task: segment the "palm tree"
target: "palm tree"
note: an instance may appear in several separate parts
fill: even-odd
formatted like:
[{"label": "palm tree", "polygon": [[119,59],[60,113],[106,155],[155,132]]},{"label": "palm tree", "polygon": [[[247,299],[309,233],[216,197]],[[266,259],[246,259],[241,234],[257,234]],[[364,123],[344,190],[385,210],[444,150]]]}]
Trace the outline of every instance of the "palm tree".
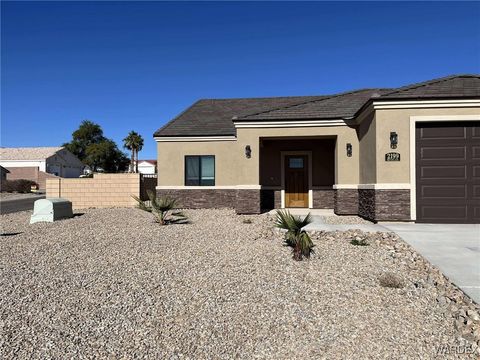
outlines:
[{"label": "palm tree", "polygon": [[313,250],[314,245],[309,235],[303,228],[304,227],[312,222],[310,213],[302,219],[298,216],[293,216],[287,211],[278,210],[276,215],[275,224],[276,227],[287,231],[285,235],[285,241],[287,245],[293,248],[293,258],[296,260],[302,260],[303,257],[309,258]]},{"label": "palm tree", "polygon": [[130,131],[127,137],[123,139],[124,144],[124,148],[125,148],[131,151],[131,159],[130,172],[138,173],[138,152],[142,150],[144,143],[142,136],[134,131]]}]

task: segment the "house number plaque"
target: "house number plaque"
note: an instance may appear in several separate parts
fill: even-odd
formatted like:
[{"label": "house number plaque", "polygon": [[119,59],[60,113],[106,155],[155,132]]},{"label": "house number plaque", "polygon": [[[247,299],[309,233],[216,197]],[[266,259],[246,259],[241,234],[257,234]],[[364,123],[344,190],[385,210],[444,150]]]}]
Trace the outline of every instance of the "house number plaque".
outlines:
[{"label": "house number plaque", "polygon": [[394,152],[390,152],[385,154],[385,161],[400,161],[400,153]]}]

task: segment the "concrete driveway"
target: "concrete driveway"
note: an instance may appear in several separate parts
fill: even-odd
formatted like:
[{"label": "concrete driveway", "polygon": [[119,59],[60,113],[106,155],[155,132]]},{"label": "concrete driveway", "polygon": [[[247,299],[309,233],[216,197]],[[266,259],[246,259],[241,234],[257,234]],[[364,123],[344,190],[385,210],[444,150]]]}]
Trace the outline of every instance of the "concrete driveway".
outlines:
[{"label": "concrete driveway", "polygon": [[480,304],[480,224],[386,224],[380,224],[387,229],[396,233],[413,247],[429,261],[436,266],[454,283],[473,299],[476,303]]}]

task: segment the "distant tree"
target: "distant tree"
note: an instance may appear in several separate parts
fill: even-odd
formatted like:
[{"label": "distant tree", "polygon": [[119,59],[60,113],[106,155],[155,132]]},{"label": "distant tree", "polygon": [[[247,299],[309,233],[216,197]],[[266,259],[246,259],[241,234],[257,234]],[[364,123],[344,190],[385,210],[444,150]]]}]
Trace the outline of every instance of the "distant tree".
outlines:
[{"label": "distant tree", "polygon": [[126,170],[129,162],[128,157],[118,149],[117,145],[111,140],[107,139],[98,143],[89,145],[86,151],[86,157],[84,161],[86,163],[96,172],[99,168],[106,172],[121,172]]},{"label": "distant tree", "polygon": [[129,161],[127,156],[119,149],[113,140],[104,137],[102,128],[98,125],[89,120],[85,120],[80,124],[79,128],[72,133],[72,140],[62,145],[74,154],[84,163],[90,166],[92,171],[96,171],[100,168],[107,172],[121,172],[126,170]]},{"label": "distant tree", "polygon": [[68,143],[63,144],[67,149],[78,157],[82,161],[87,157],[86,151],[88,147],[93,144],[97,144],[107,139],[103,135],[103,131],[100,126],[101,125],[96,124],[89,120],[83,120],[78,129],[72,133],[72,140]]},{"label": "distant tree", "polygon": [[[131,151],[130,171],[138,173],[138,153],[142,150],[144,143],[142,136],[134,131],[130,131],[127,137],[123,139],[124,144],[124,148],[125,148]],[[133,167],[135,163],[135,168]]]}]

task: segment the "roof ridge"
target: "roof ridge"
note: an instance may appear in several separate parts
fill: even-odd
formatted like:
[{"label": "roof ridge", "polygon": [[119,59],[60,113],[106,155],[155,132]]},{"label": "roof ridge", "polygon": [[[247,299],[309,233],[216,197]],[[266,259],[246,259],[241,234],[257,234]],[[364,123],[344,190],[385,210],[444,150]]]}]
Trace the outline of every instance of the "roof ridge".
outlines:
[{"label": "roof ridge", "polygon": [[450,80],[455,78],[468,77],[480,77],[480,75],[474,74],[452,74],[454,75],[450,75],[435,79],[419,82],[420,83],[415,83],[397,88],[396,89],[392,91],[382,95],[383,96],[385,96],[397,93],[408,90],[416,89],[423,86],[427,86],[435,84],[441,82]]},{"label": "roof ridge", "polygon": [[237,118],[235,115],[232,119],[232,120],[243,119],[253,116],[280,110],[291,108],[291,107],[304,105],[309,103],[313,103],[318,101],[322,101],[341,96],[357,93],[363,91],[374,90],[378,90],[381,88],[361,88],[363,89],[359,89],[345,92],[331,95],[328,95],[323,98],[319,99],[311,100],[295,104],[293,104],[276,108],[251,114]]},{"label": "roof ridge", "polygon": [[292,95],[290,96],[281,96],[259,97],[244,97],[222,98],[205,98],[198,100],[201,101],[221,101],[242,100],[255,100],[274,99],[287,99],[300,98],[315,97],[319,97],[317,98],[329,96],[331,95],[300,95],[294,96],[296,95]]}]

